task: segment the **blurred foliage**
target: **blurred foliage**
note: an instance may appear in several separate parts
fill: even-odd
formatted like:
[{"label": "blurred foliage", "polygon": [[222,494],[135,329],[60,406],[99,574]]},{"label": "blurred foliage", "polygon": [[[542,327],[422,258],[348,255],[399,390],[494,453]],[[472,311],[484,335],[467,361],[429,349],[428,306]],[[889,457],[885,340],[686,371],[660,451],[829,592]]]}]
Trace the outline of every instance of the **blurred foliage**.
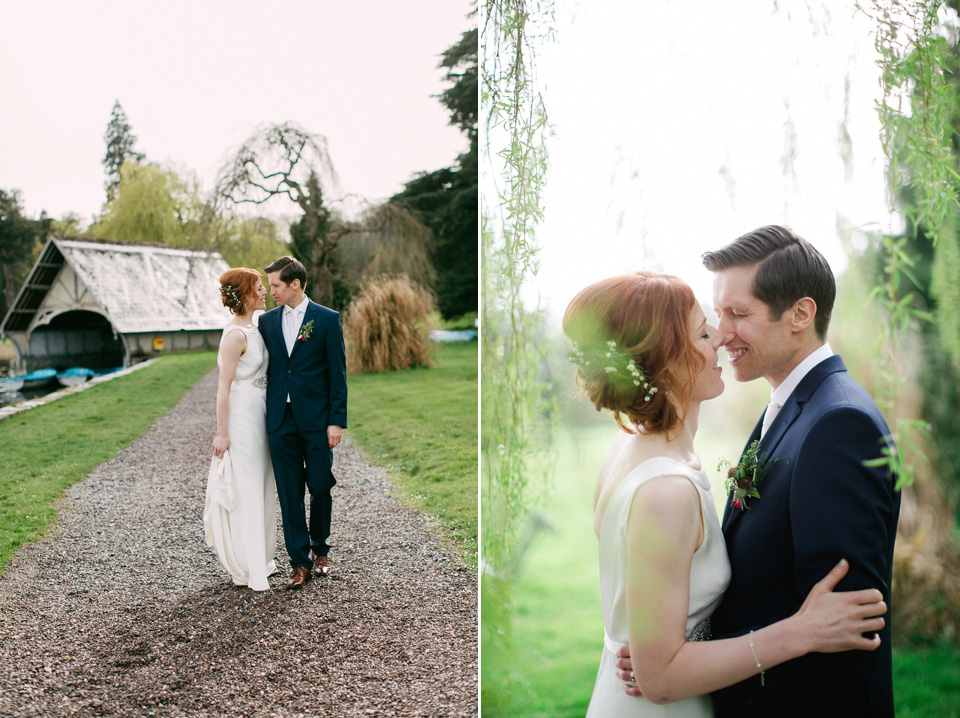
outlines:
[{"label": "blurred foliage", "polygon": [[[313,274],[314,268],[313,260],[314,248],[317,243],[325,244],[332,222],[331,214],[324,206],[323,190],[316,172],[311,170],[307,180],[305,200],[309,208],[295,223],[291,224],[289,231],[291,242],[292,255],[303,264],[309,277]],[[337,298],[332,306],[344,306],[350,301]],[[336,276],[334,277],[334,296],[338,291]]]},{"label": "blurred foliage", "polygon": [[39,219],[33,220],[24,216],[18,191],[14,190],[10,192],[0,189],[0,323],[5,318],[8,310],[12,306],[21,287],[26,279],[39,252],[51,232],[53,221],[42,212]]},{"label": "blurred foliage", "polygon": [[[960,121],[957,78],[960,61],[956,0],[946,5],[940,0],[873,0],[869,7],[858,3],[857,8],[876,23],[875,47],[880,55],[882,98],[877,107],[882,124],[881,137],[887,160],[888,196],[891,207],[906,219],[907,235],[882,237],[883,273],[871,294],[883,311],[886,343],[883,358],[886,390],[877,399],[884,409],[899,395],[903,376],[897,366],[896,353],[902,349],[918,323],[935,321],[942,343],[956,366],[960,368],[960,247],[958,243],[960,175],[958,171],[956,130]],[[928,439],[925,421],[898,415],[890,427],[900,453],[889,458],[890,470],[898,474],[901,485],[913,482],[915,465],[904,453],[912,445],[914,455],[923,455],[919,444]],[[929,241],[934,247],[933,279],[924,285],[939,301],[939,311],[933,313],[916,301],[922,282],[915,274],[919,248],[914,240]]]},{"label": "blurred foliage", "polygon": [[[291,249],[280,235],[280,230],[275,222],[267,218],[260,217],[244,218],[238,217],[226,223],[217,238],[211,246],[219,252],[231,267],[247,267],[255,269],[264,274],[265,267],[281,256],[288,255]],[[272,305],[272,297],[267,296],[268,307]]]},{"label": "blurred foliage", "polygon": [[203,210],[197,181],[184,180],[174,171],[152,163],[143,164],[134,160],[127,160],[119,170],[119,178],[100,217],[87,231],[88,236],[107,239],[154,243],[188,247]]},{"label": "blurred foliage", "polygon": [[[960,553],[953,530],[956,520],[956,470],[950,457],[960,449],[956,413],[958,395],[957,374],[943,347],[934,323],[924,322],[911,325],[906,343],[896,352],[894,369],[903,377],[897,393],[884,410],[889,422],[920,416],[926,425],[925,435],[916,437],[917,450],[908,450],[907,459],[915,464],[915,482],[902,488],[902,504],[894,557],[892,615],[897,643],[956,639],[960,632]],[[838,300],[834,310],[829,339],[832,347],[841,354],[851,374],[874,396],[889,392],[889,370],[877,356],[877,329],[886,319],[883,308],[866,300],[869,293],[883,277],[888,254],[881,236],[872,236],[863,250],[851,259],[850,268],[839,280]],[[914,258],[914,275],[918,280],[914,300],[923,311],[930,307],[933,246],[927,239],[915,237],[904,242],[902,250]]]},{"label": "blurred foliage", "polygon": [[885,327],[886,346],[879,395],[888,398],[895,440],[912,454],[892,463],[909,485],[915,476],[917,485],[904,490],[894,568],[894,609],[899,635],[913,640],[960,639],[960,546],[958,542],[957,461],[960,457],[960,427],[956,415],[960,361],[960,168],[958,161],[960,118],[960,27],[957,16],[958,0],[873,0],[870,9],[858,8],[877,22],[876,45],[881,57],[883,99],[878,105],[882,126],[881,137],[887,157],[889,205],[905,219],[905,230],[898,236],[882,236],[871,243],[862,259]]},{"label": "blurred foliage", "polygon": [[437,275],[430,256],[433,239],[431,231],[411,209],[399,204],[389,202],[366,209],[359,221],[339,223],[333,230],[342,234],[336,250],[339,273],[335,280],[335,302],[346,307],[361,290],[363,285],[372,279],[385,276],[406,276],[414,283],[429,290],[434,284]]},{"label": "blurred foliage", "polygon": [[482,558],[486,570],[500,579],[507,578],[515,562],[519,530],[527,515],[527,480],[532,460],[549,446],[553,413],[539,374],[545,348],[536,340],[543,316],[525,307],[521,291],[526,278],[537,270],[535,228],[542,218],[541,199],[547,172],[546,136],[548,128],[546,111],[533,78],[534,42],[538,27],[552,20],[552,4],[489,0],[484,5],[485,54],[482,65],[482,99],[488,111],[484,167],[496,167],[496,196],[487,198],[483,206],[497,209],[496,217],[485,213],[481,219],[481,265],[484,301],[481,309],[482,374],[497,380],[482,382],[481,478],[482,482]]}]

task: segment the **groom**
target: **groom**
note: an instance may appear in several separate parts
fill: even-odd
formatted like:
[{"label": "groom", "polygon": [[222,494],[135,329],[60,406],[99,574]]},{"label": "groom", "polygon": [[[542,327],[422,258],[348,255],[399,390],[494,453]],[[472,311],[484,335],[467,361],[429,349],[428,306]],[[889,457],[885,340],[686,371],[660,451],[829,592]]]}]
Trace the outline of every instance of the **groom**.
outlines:
[{"label": "groom", "polygon": [[[771,401],[746,443],[760,439],[760,453],[768,455],[767,473],[758,487],[760,497],[749,499],[746,510],[728,504],[722,521],[733,579],[712,619],[713,639],[742,635],[794,614],[812,587],[844,557],[851,568],[835,590],[880,589],[889,608],[893,553],[901,497],[885,467],[867,467],[863,462],[880,457],[884,446],[893,450],[887,426],[873,399],[850,375],[825,340],[836,291],[833,274],[824,258],[813,246],[784,227],[766,226],[738,238],[728,246],[703,256],[704,265],[714,273],[714,305],[719,318],[718,328],[738,382],[764,378],[771,384]],[[890,620],[886,620],[878,650],[806,655],[712,694],[716,716],[744,718],[810,716],[893,717]]]},{"label": "groom", "polygon": [[[333,448],[341,442],[343,428],[347,428],[347,391],[344,344],[339,314],[305,297],[306,270],[298,260],[286,256],[278,259],[266,268],[271,295],[278,306],[260,317],[259,329],[269,353],[266,424],[281,511],[285,544],[293,570],[287,588],[298,589],[311,579],[311,572],[326,575],[332,570],[328,555],[332,508],[331,489],[336,482],[332,472]],[[308,531],[304,504],[305,486],[310,492],[310,519]]]}]

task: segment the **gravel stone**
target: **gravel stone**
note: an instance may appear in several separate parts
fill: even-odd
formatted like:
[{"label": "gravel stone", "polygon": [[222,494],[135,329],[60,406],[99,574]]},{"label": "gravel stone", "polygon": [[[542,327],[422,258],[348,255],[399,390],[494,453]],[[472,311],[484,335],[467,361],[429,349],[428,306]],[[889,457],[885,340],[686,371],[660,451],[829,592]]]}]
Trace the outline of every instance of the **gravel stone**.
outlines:
[{"label": "gravel stone", "polygon": [[132,445],[69,490],[62,502],[59,522],[44,539],[21,549],[0,578],[0,716],[256,716],[294,718],[313,716],[475,716],[478,712],[477,576],[431,529],[429,520],[387,496],[393,489],[382,469],[372,466],[348,437],[336,450],[331,575],[314,578],[302,591],[283,591],[290,570],[278,518],[277,573],[271,579],[273,590],[261,594],[232,584],[203,538],[202,511],[215,420],[214,407],[217,373],[214,369],[186,394],[181,402]]}]

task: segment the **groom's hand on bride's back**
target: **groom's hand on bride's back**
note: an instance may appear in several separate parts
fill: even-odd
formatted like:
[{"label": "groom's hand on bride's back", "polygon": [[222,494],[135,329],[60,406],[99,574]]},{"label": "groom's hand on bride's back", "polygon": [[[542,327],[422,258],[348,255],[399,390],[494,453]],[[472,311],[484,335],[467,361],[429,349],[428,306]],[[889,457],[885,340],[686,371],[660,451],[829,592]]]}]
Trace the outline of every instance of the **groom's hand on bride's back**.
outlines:
[{"label": "groom's hand on bride's back", "polygon": [[632,667],[632,663],[630,659],[629,646],[622,646],[617,653],[618,660],[616,665],[618,669],[617,674],[619,678],[623,681],[625,691],[629,696],[638,697],[643,695],[635,680]]}]

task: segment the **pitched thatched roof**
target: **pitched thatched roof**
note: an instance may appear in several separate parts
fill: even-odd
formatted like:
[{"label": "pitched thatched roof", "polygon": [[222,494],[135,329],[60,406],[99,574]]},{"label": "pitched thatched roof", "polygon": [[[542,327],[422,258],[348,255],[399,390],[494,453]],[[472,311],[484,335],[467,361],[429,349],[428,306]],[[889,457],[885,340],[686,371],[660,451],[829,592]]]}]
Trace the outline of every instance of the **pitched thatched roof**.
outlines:
[{"label": "pitched thatched roof", "polygon": [[161,245],[80,238],[52,237],[44,248],[2,325],[3,332],[28,330],[32,323],[43,324],[62,312],[78,309],[98,310],[106,315],[117,332],[125,333],[221,329],[231,316],[222,305],[218,289],[220,273],[230,268],[218,253]]}]

